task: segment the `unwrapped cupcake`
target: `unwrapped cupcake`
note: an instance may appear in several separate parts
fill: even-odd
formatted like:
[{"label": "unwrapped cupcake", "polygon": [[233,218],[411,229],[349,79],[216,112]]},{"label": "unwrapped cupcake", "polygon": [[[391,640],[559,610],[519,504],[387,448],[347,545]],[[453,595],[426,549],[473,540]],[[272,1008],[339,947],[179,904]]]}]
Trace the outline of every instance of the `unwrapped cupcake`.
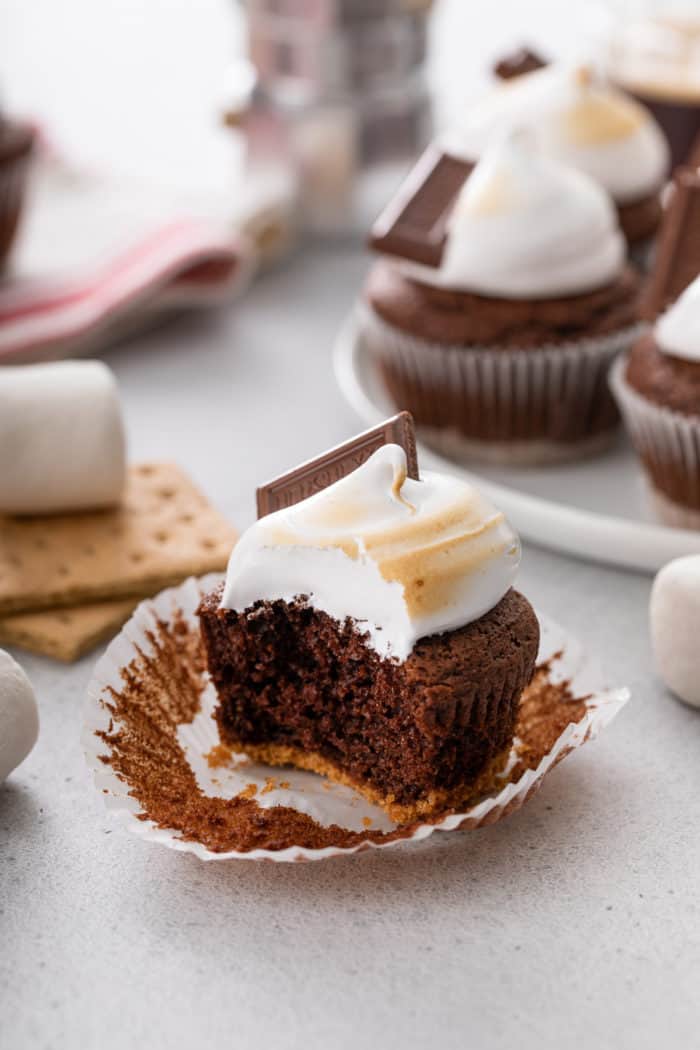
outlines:
[{"label": "unwrapped cupcake", "polygon": [[444,148],[452,155],[474,162],[482,156],[493,136],[515,123],[531,132],[542,150],[550,156],[591,176],[609,193],[615,203],[621,228],[636,257],[641,261],[660,224],[662,215],[661,194],[669,172],[670,160],[668,144],[663,133],[647,108],[597,75],[591,67],[554,64],[503,82],[468,109],[458,127],[444,139]]},{"label": "unwrapped cupcake", "polygon": [[360,315],[361,336],[395,404],[412,412],[421,436],[426,443],[460,459],[531,464],[573,459],[600,451],[613,437],[619,418],[608,389],[607,374],[612,360],[638,336],[639,274],[627,263],[625,243],[611,198],[592,178],[540,152],[528,135],[513,131],[491,145],[446,208],[443,222],[438,213],[450,195],[444,184],[457,173],[440,156],[421,187],[404,187],[380,221],[391,231],[372,240],[376,248],[388,247],[371,270]]},{"label": "unwrapped cupcake", "polygon": [[611,376],[611,384],[635,447],[646,473],[654,506],[661,519],[670,524],[688,528],[700,528],[700,277],[697,277],[676,302],[657,321],[652,331],[638,340],[627,357],[617,362]]}]

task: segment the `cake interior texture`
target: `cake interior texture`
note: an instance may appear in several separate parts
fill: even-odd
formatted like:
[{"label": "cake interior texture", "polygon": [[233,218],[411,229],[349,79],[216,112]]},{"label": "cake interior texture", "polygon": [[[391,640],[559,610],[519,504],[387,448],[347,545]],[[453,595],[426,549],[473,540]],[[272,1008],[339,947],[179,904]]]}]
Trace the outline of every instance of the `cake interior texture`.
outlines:
[{"label": "cake interior texture", "polygon": [[308,768],[355,787],[371,800],[385,807],[394,820],[406,821],[457,804],[466,791],[510,747],[520,694],[532,677],[538,649],[539,627],[527,599],[511,589],[487,615],[455,631],[420,639],[404,663],[382,657],[368,645],[358,625],[349,619],[342,624],[310,606],[306,599],[261,601],[243,612],[219,608],[221,589],[205,597],[199,610],[208,667],[220,699],[215,713],[222,742],[262,761]]}]

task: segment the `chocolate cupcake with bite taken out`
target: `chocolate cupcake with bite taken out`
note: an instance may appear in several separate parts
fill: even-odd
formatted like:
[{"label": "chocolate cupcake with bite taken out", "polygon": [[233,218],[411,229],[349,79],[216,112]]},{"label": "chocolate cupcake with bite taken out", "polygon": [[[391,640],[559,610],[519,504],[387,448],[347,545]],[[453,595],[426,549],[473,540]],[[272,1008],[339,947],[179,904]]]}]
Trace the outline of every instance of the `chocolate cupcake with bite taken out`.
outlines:
[{"label": "chocolate cupcake with bite taken out", "polygon": [[515,133],[492,144],[468,177],[455,178],[455,171],[439,159],[422,186],[403,188],[377,224],[373,244],[382,254],[370,273],[359,318],[360,335],[394,402],[412,412],[421,438],[428,444],[460,460],[537,464],[580,458],[603,450],[614,436],[619,418],[606,382],[610,363],[639,333],[638,299],[642,278],[626,261],[626,247],[611,200],[594,180],[540,152],[527,136]]},{"label": "chocolate cupcake with bite taken out", "polygon": [[225,584],[203,599],[199,612],[208,667],[220,699],[215,714],[223,744],[263,762],[308,769],[350,786],[387,811],[392,820],[405,823],[445,811],[490,789],[510,754],[519,699],[534,671],[539,639],[538,622],[528,601],[512,588],[520,558],[520,542],[500,512],[463,479],[425,471],[420,479],[408,477],[405,451],[388,443],[351,473],[308,498],[262,517],[242,537],[232,553]]}]

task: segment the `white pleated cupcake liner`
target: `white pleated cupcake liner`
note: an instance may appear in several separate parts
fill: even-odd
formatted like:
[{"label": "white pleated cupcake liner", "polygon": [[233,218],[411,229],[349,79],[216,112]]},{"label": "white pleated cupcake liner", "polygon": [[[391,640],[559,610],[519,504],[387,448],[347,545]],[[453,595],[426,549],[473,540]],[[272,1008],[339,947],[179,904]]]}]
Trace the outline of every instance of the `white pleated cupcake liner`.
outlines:
[{"label": "white pleated cupcake liner", "polygon": [[[601,394],[607,398],[607,374],[612,362],[637,339],[646,326],[639,323],[605,336],[528,349],[452,345],[429,342],[389,325],[364,303],[357,310],[358,331],[373,359],[390,368],[400,385],[412,390],[419,389],[422,406],[428,405],[433,424],[420,421],[424,413],[416,412],[418,433],[425,442],[456,460],[533,465],[561,462],[599,453],[609,445],[616,433],[614,423],[600,431],[587,432],[586,422],[595,412]],[[468,438],[454,421],[444,391],[463,397],[463,412],[466,418],[478,401],[481,418],[490,420],[496,433],[513,432],[515,419],[536,438]],[[569,419],[581,419],[580,435],[570,439],[561,436]],[[407,395],[397,407],[412,410],[411,397]]]},{"label": "white pleated cupcake liner", "polygon": [[650,460],[660,465],[673,464],[682,471],[687,480],[688,492],[695,494],[695,500],[700,507],[700,418],[689,417],[646,399],[631,387],[625,380],[626,356],[617,360],[610,373],[610,386],[624,420],[631,440],[645,469],[651,504],[657,516],[664,522],[675,527],[694,529],[700,528],[700,511],[676,502],[656,486],[646,468],[646,461]]},{"label": "white pleated cupcake liner", "polygon": [[[197,626],[196,610],[202,595],[219,583],[220,575],[210,575],[199,580],[191,579],[142,603],[96,665],[87,693],[82,740],[88,766],[109,810],[133,833],[144,839],[208,860],[238,859],[280,861],[320,860],[370,849],[389,849],[405,841],[422,841],[437,831],[478,828],[495,822],[520,808],[539,787],[545,775],[570,752],[590,740],[612,720],[630,696],[627,689],[604,689],[597,666],[559,626],[540,616],[542,632],[540,660],[552,660],[552,680],[569,682],[572,696],[585,698],[586,712],[581,721],[569,724],[535,769],[527,769],[517,782],[508,782],[499,790],[459,813],[452,813],[438,823],[424,823],[407,828],[403,838],[387,842],[364,840],[351,847],[331,846],[315,849],[293,844],[286,849],[215,852],[200,842],[183,839],[177,829],[160,827],[150,819],[141,819],[142,805],[130,793],[130,787],[109,764],[110,747],[95,734],[120,728],[107,706],[113,694],[123,688],[123,672],[140,652],[154,652],[149,636],[159,622],[171,625],[179,615],[191,626]],[[230,800],[254,783],[259,790],[254,798],[263,809],[281,805],[298,810],[326,827],[335,824],[353,832],[379,831],[389,832],[396,828],[385,813],[350,789],[311,773],[248,762],[210,769],[205,757],[219,742],[217,726],[211,715],[217,699],[209,681],[201,696],[201,709],[192,722],[179,725],[177,738],[203,794]],[[517,759],[516,740],[504,777]]]}]

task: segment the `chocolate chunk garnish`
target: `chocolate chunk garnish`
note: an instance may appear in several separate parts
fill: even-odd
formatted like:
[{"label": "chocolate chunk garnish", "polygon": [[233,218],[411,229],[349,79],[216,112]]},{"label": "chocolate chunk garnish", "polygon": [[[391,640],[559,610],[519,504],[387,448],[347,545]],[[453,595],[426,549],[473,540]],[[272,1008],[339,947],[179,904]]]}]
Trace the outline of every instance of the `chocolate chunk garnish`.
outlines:
[{"label": "chocolate chunk garnish", "polygon": [[667,206],[657,244],[656,259],[647,290],[642,303],[642,314],[646,320],[653,320],[665,309],[676,300],[700,272],[700,173],[684,166],[675,175],[672,196]]},{"label": "chocolate chunk garnish", "polygon": [[474,164],[447,154],[432,144],[423,154],[394,197],[374,225],[370,239],[371,248],[381,253],[395,256],[435,268],[441,264],[447,237],[447,224],[452,207]]},{"label": "chocolate chunk garnish", "polygon": [[536,71],[549,64],[543,57],[536,52],[526,47],[521,47],[503,56],[493,67],[493,72],[499,79],[507,80]]},{"label": "chocolate chunk garnish", "polygon": [[328,451],[321,456],[304,464],[257,489],[257,510],[259,519],[281,508],[292,506],[341,479],[359,467],[380,447],[391,443],[400,445],[406,453],[408,477],[419,479],[413,420],[409,412],[402,412],[377,426],[364,432],[351,440]]}]

